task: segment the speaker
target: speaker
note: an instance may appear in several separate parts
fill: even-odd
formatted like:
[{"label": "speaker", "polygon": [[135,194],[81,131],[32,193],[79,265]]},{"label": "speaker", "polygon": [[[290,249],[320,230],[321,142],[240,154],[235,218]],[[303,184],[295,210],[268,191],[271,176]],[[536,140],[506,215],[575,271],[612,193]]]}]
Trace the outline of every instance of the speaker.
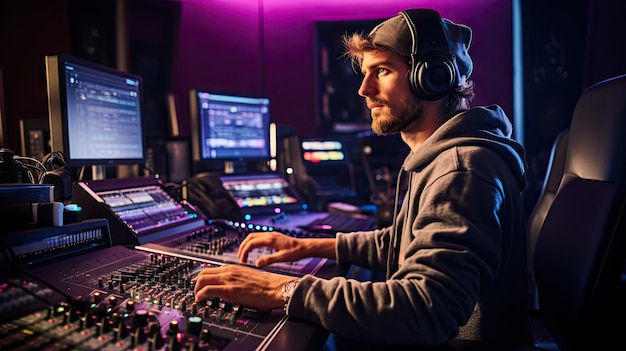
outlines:
[{"label": "speaker", "polygon": [[168,181],[179,183],[189,178],[192,171],[192,162],[191,157],[190,142],[188,138],[182,137],[179,136],[166,141],[167,167],[167,177]]},{"label": "speaker", "polygon": [[412,9],[400,12],[407,22],[412,37],[411,58],[411,67],[408,78],[413,92],[420,98],[426,100],[437,100],[449,93],[454,86],[456,77],[456,71],[446,35],[442,26],[442,21],[438,12],[428,9]]},{"label": "speaker", "polygon": [[49,123],[47,119],[20,119],[19,123],[20,129],[21,151],[22,155],[34,158],[41,161],[50,151],[50,138]]}]

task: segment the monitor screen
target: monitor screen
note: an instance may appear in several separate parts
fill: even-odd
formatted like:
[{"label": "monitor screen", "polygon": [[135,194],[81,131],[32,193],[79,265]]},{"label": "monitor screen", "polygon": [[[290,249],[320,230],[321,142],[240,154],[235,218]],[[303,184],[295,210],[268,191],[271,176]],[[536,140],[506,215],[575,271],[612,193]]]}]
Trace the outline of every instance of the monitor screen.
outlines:
[{"label": "monitor screen", "polygon": [[66,54],[45,56],[51,145],[52,151],[63,151],[69,166],[88,166],[134,164],[143,164],[145,160],[142,114],[142,78],[138,76],[67,55]]},{"label": "monitor screen", "polygon": [[338,139],[314,138],[302,138],[300,141],[301,146],[302,160],[307,168],[319,166],[324,167],[330,165],[345,165],[350,163],[349,156],[343,141]]},{"label": "monitor screen", "polygon": [[291,188],[288,182],[278,173],[268,173],[237,175],[229,174],[221,175],[220,178],[224,187],[230,194],[241,209],[244,214],[266,214],[270,215],[280,213],[284,211],[291,212],[298,212],[306,209],[306,205],[296,194]]},{"label": "monitor screen", "polygon": [[330,137],[304,138],[300,138],[300,147],[302,162],[308,175],[316,182],[316,196],[321,197],[348,198],[355,196],[355,173],[350,158],[350,143],[347,138]]},{"label": "monitor screen", "polygon": [[265,97],[251,97],[217,94],[204,91],[192,90],[190,94],[191,127],[192,147],[194,161],[212,160],[235,161],[268,161],[270,156],[270,118],[269,99]]}]

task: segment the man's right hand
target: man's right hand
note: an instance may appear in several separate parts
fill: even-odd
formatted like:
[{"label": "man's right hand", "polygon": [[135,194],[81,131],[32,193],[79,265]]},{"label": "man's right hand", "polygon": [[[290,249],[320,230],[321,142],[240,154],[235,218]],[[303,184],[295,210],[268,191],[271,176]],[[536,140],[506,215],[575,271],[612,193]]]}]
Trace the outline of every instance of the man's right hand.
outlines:
[{"label": "man's right hand", "polygon": [[239,246],[238,255],[240,262],[247,263],[248,255],[254,248],[270,248],[276,252],[259,257],[255,263],[256,267],[263,267],[278,262],[294,262],[306,257],[316,257],[335,258],[335,238],[311,238],[307,239],[301,238],[294,238],[279,232],[255,232],[247,235]]}]

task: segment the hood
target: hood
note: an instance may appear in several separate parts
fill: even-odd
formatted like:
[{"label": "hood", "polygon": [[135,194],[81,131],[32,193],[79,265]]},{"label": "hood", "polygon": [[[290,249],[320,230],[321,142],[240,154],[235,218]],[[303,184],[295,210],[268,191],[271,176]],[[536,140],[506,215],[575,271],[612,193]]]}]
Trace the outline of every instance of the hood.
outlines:
[{"label": "hood", "polygon": [[432,161],[438,154],[447,149],[458,146],[486,146],[497,152],[505,161],[517,179],[521,191],[527,186],[525,175],[526,171],[525,152],[523,146],[511,138],[512,132],[512,125],[502,109],[496,105],[489,106],[476,107],[458,114],[449,119],[439,128],[414,152],[405,159],[403,166],[404,170],[409,171],[419,170],[426,164]]}]

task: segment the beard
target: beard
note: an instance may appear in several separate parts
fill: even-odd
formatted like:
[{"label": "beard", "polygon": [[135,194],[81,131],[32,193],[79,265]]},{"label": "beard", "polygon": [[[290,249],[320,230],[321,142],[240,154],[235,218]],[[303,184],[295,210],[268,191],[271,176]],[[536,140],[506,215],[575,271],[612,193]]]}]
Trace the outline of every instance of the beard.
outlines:
[{"label": "beard", "polygon": [[374,99],[369,99],[373,102],[384,105],[384,107],[372,113],[372,121],[371,128],[379,136],[391,135],[400,132],[411,123],[419,118],[423,113],[423,105],[421,101],[415,98],[411,98],[400,106],[400,109],[395,113],[386,101]]}]

